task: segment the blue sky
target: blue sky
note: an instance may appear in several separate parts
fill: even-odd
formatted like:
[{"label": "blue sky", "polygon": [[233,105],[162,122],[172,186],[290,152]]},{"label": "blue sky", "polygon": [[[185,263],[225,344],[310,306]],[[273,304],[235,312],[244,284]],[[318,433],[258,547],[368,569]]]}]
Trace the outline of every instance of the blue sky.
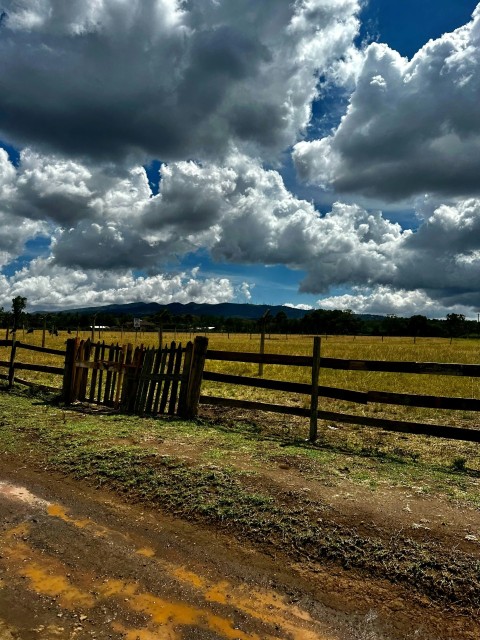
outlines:
[{"label": "blue sky", "polygon": [[475,318],[480,305],[480,188],[477,177],[480,166],[480,72],[480,6],[467,0],[369,0],[315,0],[215,1],[187,5],[171,0],[143,3],[139,0],[74,0],[63,7],[52,0],[1,0],[0,48],[2,56],[0,110],[0,306],[9,307],[14,295],[27,295],[30,309],[51,309],[136,301],[247,302],[329,308],[348,308],[365,313],[425,314],[436,318],[455,311]]},{"label": "blue sky", "polygon": [[411,58],[428,40],[437,38],[446,33],[467,23],[476,7],[476,3],[465,0],[404,0],[400,2],[389,0],[378,0],[367,5],[360,17],[363,24],[362,35],[376,38],[379,42],[384,42],[404,56]]}]

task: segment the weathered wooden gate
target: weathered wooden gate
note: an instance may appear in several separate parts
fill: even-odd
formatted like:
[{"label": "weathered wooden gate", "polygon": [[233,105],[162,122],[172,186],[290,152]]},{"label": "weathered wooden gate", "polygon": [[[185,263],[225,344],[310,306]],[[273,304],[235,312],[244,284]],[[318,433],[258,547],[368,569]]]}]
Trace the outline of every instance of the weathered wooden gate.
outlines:
[{"label": "weathered wooden gate", "polygon": [[156,348],[134,347],[130,344],[108,346],[104,342],[93,344],[89,340],[69,339],[67,343],[63,389],[64,400],[68,404],[81,401],[108,406],[123,412],[145,415],[170,414],[189,418],[196,416],[208,341],[206,337],[196,336],[194,343],[190,342],[184,347],[174,342],[160,349]]}]

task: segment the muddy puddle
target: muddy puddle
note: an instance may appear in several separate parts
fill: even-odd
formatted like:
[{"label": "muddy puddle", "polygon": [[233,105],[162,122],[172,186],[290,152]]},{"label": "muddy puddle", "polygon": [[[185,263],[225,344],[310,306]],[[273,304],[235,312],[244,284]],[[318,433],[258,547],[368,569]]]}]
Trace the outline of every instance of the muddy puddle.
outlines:
[{"label": "muddy puddle", "polygon": [[186,557],[180,558],[177,550],[172,554],[163,540],[160,548],[157,539],[113,528],[89,515],[75,513],[72,508],[36,495],[24,487],[0,481],[0,502],[4,525],[0,545],[1,580],[0,585],[0,638],[77,638],[123,638],[127,640],[187,640],[191,638],[210,640],[338,640],[343,637],[328,629],[328,621],[317,619],[311,607],[305,607],[273,588],[266,588],[220,575],[218,565],[205,563],[205,574],[198,572],[200,549],[192,550],[192,563],[187,550]]}]

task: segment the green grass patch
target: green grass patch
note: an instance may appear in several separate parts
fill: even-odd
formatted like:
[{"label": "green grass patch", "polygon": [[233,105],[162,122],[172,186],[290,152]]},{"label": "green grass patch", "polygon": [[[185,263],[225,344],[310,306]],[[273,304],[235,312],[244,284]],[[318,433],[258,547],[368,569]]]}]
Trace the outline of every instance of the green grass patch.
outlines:
[{"label": "green grass patch", "polygon": [[479,505],[479,474],[469,461],[477,461],[476,452],[455,442],[432,447],[433,438],[402,437],[352,428],[324,429],[319,445],[314,447],[297,437],[287,438],[258,422],[239,421],[234,423],[148,419],[98,412],[66,411],[48,399],[17,391],[0,393],[0,454],[16,455],[27,463],[67,474],[122,494],[127,498],[163,508],[177,515],[221,527],[257,543],[267,544],[314,561],[328,560],[346,567],[353,567],[412,586],[435,599],[459,604],[466,610],[480,607],[480,564],[469,555],[456,550],[438,548],[435,540],[419,543],[404,533],[383,537],[377,529],[361,534],[353,523],[347,527],[338,524],[328,516],[329,508],[319,497],[271,484],[266,474],[284,467],[298,472],[308,486],[309,479],[331,485],[339,482],[368,487],[374,494],[378,487],[401,487],[475,506]]}]

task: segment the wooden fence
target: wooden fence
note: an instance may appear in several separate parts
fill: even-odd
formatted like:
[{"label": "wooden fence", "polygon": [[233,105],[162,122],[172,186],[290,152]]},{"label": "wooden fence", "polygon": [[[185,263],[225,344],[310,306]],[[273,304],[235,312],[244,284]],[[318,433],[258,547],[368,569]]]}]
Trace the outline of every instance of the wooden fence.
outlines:
[{"label": "wooden fence", "polygon": [[[319,397],[341,400],[364,405],[371,403],[480,412],[480,399],[397,393],[378,391],[358,391],[318,385],[321,369],[386,372],[407,374],[480,377],[480,365],[391,361],[350,360],[320,357],[321,338],[314,338],[312,356],[306,356],[232,352],[207,349],[209,339],[197,335],[194,344],[190,342],[184,347],[173,342],[163,349],[113,345],[68,339],[66,351],[44,348],[13,341],[0,341],[0,347],[11,347],[10,359],[0,361],[0,367],[7,370],[0,378],[8,380],[9,387],[13,385],[17,370],[37,371],[63,377],[62,395],[67,404],[77,400],[100,404],[139,415],[174,414],[187,418],[195,417],[199,403],[260,410],[304,417],[310,419],[310,441],[317,439],[317,420],[356,424],[404,433],[420,434],[476,442],[480,442],[480,429],[476,429],[376,418],[319,410],[318,405]],[[201,394],[202,380],[308,395],[311,401],[308,409],[284,405],[235,399]],[[203,370],[208,360],[307,367],[311,373],[311,383],[301,383],[227,374]],[[22,349],[64,357],[64,367],[18,362],[17,357]]]},{"label": "wooden fence", "polygon": [[190,342],[184,347],[174,342],[160,349],[139,347],[134,348],[131,344],[120,346],[73,339],[67,341],[63,385],[63,398],[67,404],[77,401],[85,401],[111,407],[118,410],[139,415],[175,414],[187,418],[194,417],[197,411],[201,380],[208,341],[205,337],[196,336],[194,343]]},{"label": "wooden fence", "polygon": [[[23,363],[18,360],[18,354],[23,350],[36,352],[65,357],[65,351],[56,349],[35,346],[13,340],[0,340],[0,347],[10,347],[10,356],[8,360],[0,360],[0,368],[5,368],[9,372],[6,374],[0,373],[0,378],[8,381],[9,388],[13,385],[18,370],[31,371],[45,373],[62,376],[64,375],[64,367],[59,367],[47,365],[42,365],[34,363]],[[18,380],[24,384],[32,384],[25,380]]]},{"label": "wooden fence", "polygon": [[252,409],[310,418],[310,441],[315,441],[317,437],[317,419],[361,425],[391,431],[434,436],[476,442],[480,442],[480,430],[423,423],[376,418],[318,410],[318,397],[341,400],[363,405],[373,403],[441,409],[480,411],[480,399],[395,393],[378,391],[358,391],[318,385],[320,369],[329,369],[359,371],[370,371],[413,374],[480,377],[480,365],[393,361],[350,360],[320,357],[320,337],[315,339],[312,356],[247,353],[208,350],[205,360],[308,367],[311,371],[311,383],[300,383],[226,374],[204,370],[203,380],[308,395],[310,399],[310,409],[207,395],[201,395],[199,401],[204,404],[213,404],[228,407]]}]

